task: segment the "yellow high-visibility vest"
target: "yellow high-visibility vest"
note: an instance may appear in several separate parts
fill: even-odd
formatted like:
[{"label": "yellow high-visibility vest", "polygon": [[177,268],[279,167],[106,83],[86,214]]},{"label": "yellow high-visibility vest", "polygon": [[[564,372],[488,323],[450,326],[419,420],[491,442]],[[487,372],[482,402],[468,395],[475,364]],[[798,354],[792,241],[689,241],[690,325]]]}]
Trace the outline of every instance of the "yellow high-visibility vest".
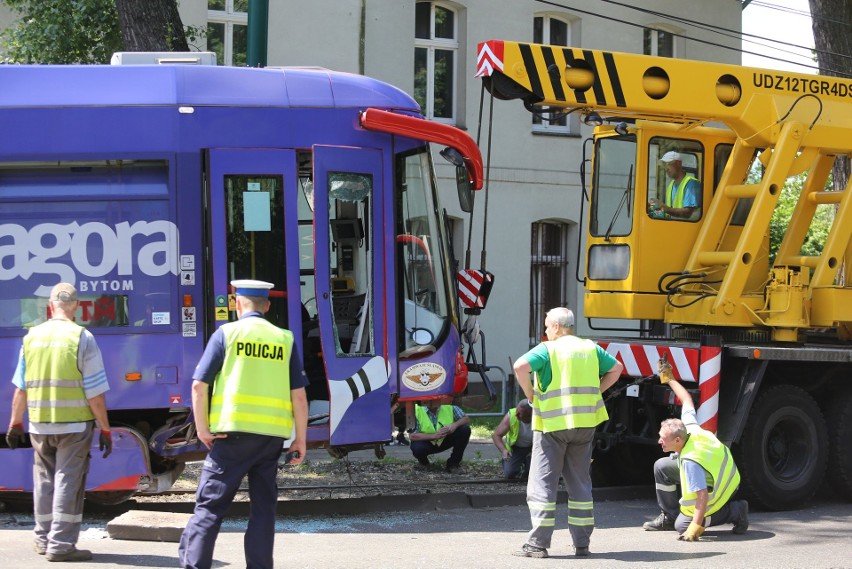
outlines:
[{"label": "yellow high-visibility vest", "polygon": [[95,420],[90,408],[84,391],[82,374],[78,367],[78,353],[82,327],[68,320],[53,319],[31,329],[23,340],[25,364],[25,381],[29,419],[33,422],[56,423],[69,423]]},{"label": "yellow high-visibility vest", "polygon": [[600,377],[596,346],[594,342],[569,335],[545,343],[548,351],[552,374],[552,380],[546,390],[542,390],[540,383],[536,381],[534,387],[533,412],[533,429],[544,432],[550,432],[583,427],[595,427],[609,418],[600,392]]},{"label": "yellow high-visibility vest", "polygon": [[693,517],[697,493],[687,491],[686,476],[681,462],[686,459],[696,462],[709,474],[712,480],[708,482],[708,501],[705,516],[711,515],[723,507],[738,488],[740,481],[740,477],[730,450],[724,445],[711,433],[696,426],[689,428],[689,436],[678,458],[683,496],[680,501],[680,511],[687,516]]},{"label": "yellow high-visibility vest", "polygon": [[215,433],[222,432],[243,432],[288,438],[292,434],[293,422],[293,410],[290,392],[289,364],[293,345],[293,336],[291,332],[277,327],[261,317],[248,317],[222,326],[225,342],[225,357],[222,369],[215,379],[209,416],[210,430]]}]

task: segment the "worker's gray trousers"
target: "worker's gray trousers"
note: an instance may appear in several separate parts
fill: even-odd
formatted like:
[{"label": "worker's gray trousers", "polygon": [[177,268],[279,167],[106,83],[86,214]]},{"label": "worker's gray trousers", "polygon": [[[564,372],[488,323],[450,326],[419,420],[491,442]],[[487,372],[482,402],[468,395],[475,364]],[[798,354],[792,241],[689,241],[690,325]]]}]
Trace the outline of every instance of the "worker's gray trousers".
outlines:
[{"label": "worker's gray trousers", "polygon": [[93,435],[93,422],[89,421],[83,432],[51,435],[30,434],[34,455],[34,492],[35,543],[50,553],[67,553],[74,550],[78,539],[83,516],[85,480],[90,460],[90,451]]},{"label": "worker's gray trousers", "polygon": [[[680,484],[680,476],[677,452],[659,459],[654,463],[654,477],[658,504],[669,520],[674,521],[675,529],[679,534],[685,532],[692,520],[692,516],[686,516],[680,512],[678,484]],[[706,516],[704,520],[704,527],[708,527],[734,523],[741,513],[743,501],[730,501],[710,516]]]},{"label": "worker's gray trousers", "polygon": [[590,470],[595,428],[578,428],[546,433],[534,430],[531,464],[527,490],[527,499],[531,517],[532,529],[528,534],[527,543],[538,547],[549,548],[555,524],[555,513],[559,479],[561,475],[565,482],[568,496],[568,525],[574,547],[588,547],[594,526],[592,487]]}]

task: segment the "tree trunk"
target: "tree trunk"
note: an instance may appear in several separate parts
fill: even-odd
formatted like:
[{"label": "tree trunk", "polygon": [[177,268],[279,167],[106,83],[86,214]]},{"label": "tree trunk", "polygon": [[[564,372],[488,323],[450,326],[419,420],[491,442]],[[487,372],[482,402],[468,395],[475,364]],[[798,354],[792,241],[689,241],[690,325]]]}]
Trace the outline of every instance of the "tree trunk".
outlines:
[{"label": "tree trunk", "polygon": [[183,25],[178,10],[176,0],[116,0],[116,6],[119,18],[119,23],[126,51],[189,51]]},{"label": "tree trunk", "polygon": [[[852,3],[848,0],[809,0],[817,59],[821,75],[852,78],[852,33],[848,30],[852,20]],[[834,189],[841,192],[845,189],[850,173],[850,161],[848,155],[836,159],[833,170]]]}]

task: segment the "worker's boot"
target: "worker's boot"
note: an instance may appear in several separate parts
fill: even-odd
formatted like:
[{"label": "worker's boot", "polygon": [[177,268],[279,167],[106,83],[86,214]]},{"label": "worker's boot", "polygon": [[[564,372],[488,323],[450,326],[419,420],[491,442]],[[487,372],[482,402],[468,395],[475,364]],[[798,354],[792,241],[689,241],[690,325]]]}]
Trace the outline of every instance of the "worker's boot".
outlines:
[{"label": "worker's boot", "polygon": [[735,505],[738,509],[738,514],[734,522],[733,533],[738,535],[745,534],[749,527],[748,512],[748,502],[744,500],[740,500],[730,505],[734,507]]},{"label": "worker's boot", "polygon": [[672,531],[675,529],[673,520],[667,516],[666,512],[661,512],[659,516],[654,520],[643,524],[643,528],[647,531]]}]

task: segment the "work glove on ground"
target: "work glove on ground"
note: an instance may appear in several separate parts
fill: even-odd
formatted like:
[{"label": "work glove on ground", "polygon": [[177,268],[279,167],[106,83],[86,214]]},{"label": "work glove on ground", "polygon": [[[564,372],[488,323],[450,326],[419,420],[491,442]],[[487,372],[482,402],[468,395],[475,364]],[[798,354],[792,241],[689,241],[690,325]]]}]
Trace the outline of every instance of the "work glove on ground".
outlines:
[{"label": "work glove on ground", "polygon": [[670,363],[665,359],[661,358],[658,363],[658,375],[660,379],[661,384],[667,384],[674,379],[672,367]]},{"label": "work glove on ground", "polygon": [[704,532],[705,528],[698,524],[692,521],[685,532],[678,537],[678,540],[693,542],[698,541],[700,537]]},{"label": "work glove on ground", "polygon": [[111,453],[112,449],[112,442],[111,431],[102,429],[99,436],[99,451],[103,451],[102,457],[104,458],[108,457]]},{"label": "work glove on ground", "polygon": [[23,423],[18,423],[10,427],[6,435],[6,441],[9,448],[13,450],[23,443],[24,439]]}]

